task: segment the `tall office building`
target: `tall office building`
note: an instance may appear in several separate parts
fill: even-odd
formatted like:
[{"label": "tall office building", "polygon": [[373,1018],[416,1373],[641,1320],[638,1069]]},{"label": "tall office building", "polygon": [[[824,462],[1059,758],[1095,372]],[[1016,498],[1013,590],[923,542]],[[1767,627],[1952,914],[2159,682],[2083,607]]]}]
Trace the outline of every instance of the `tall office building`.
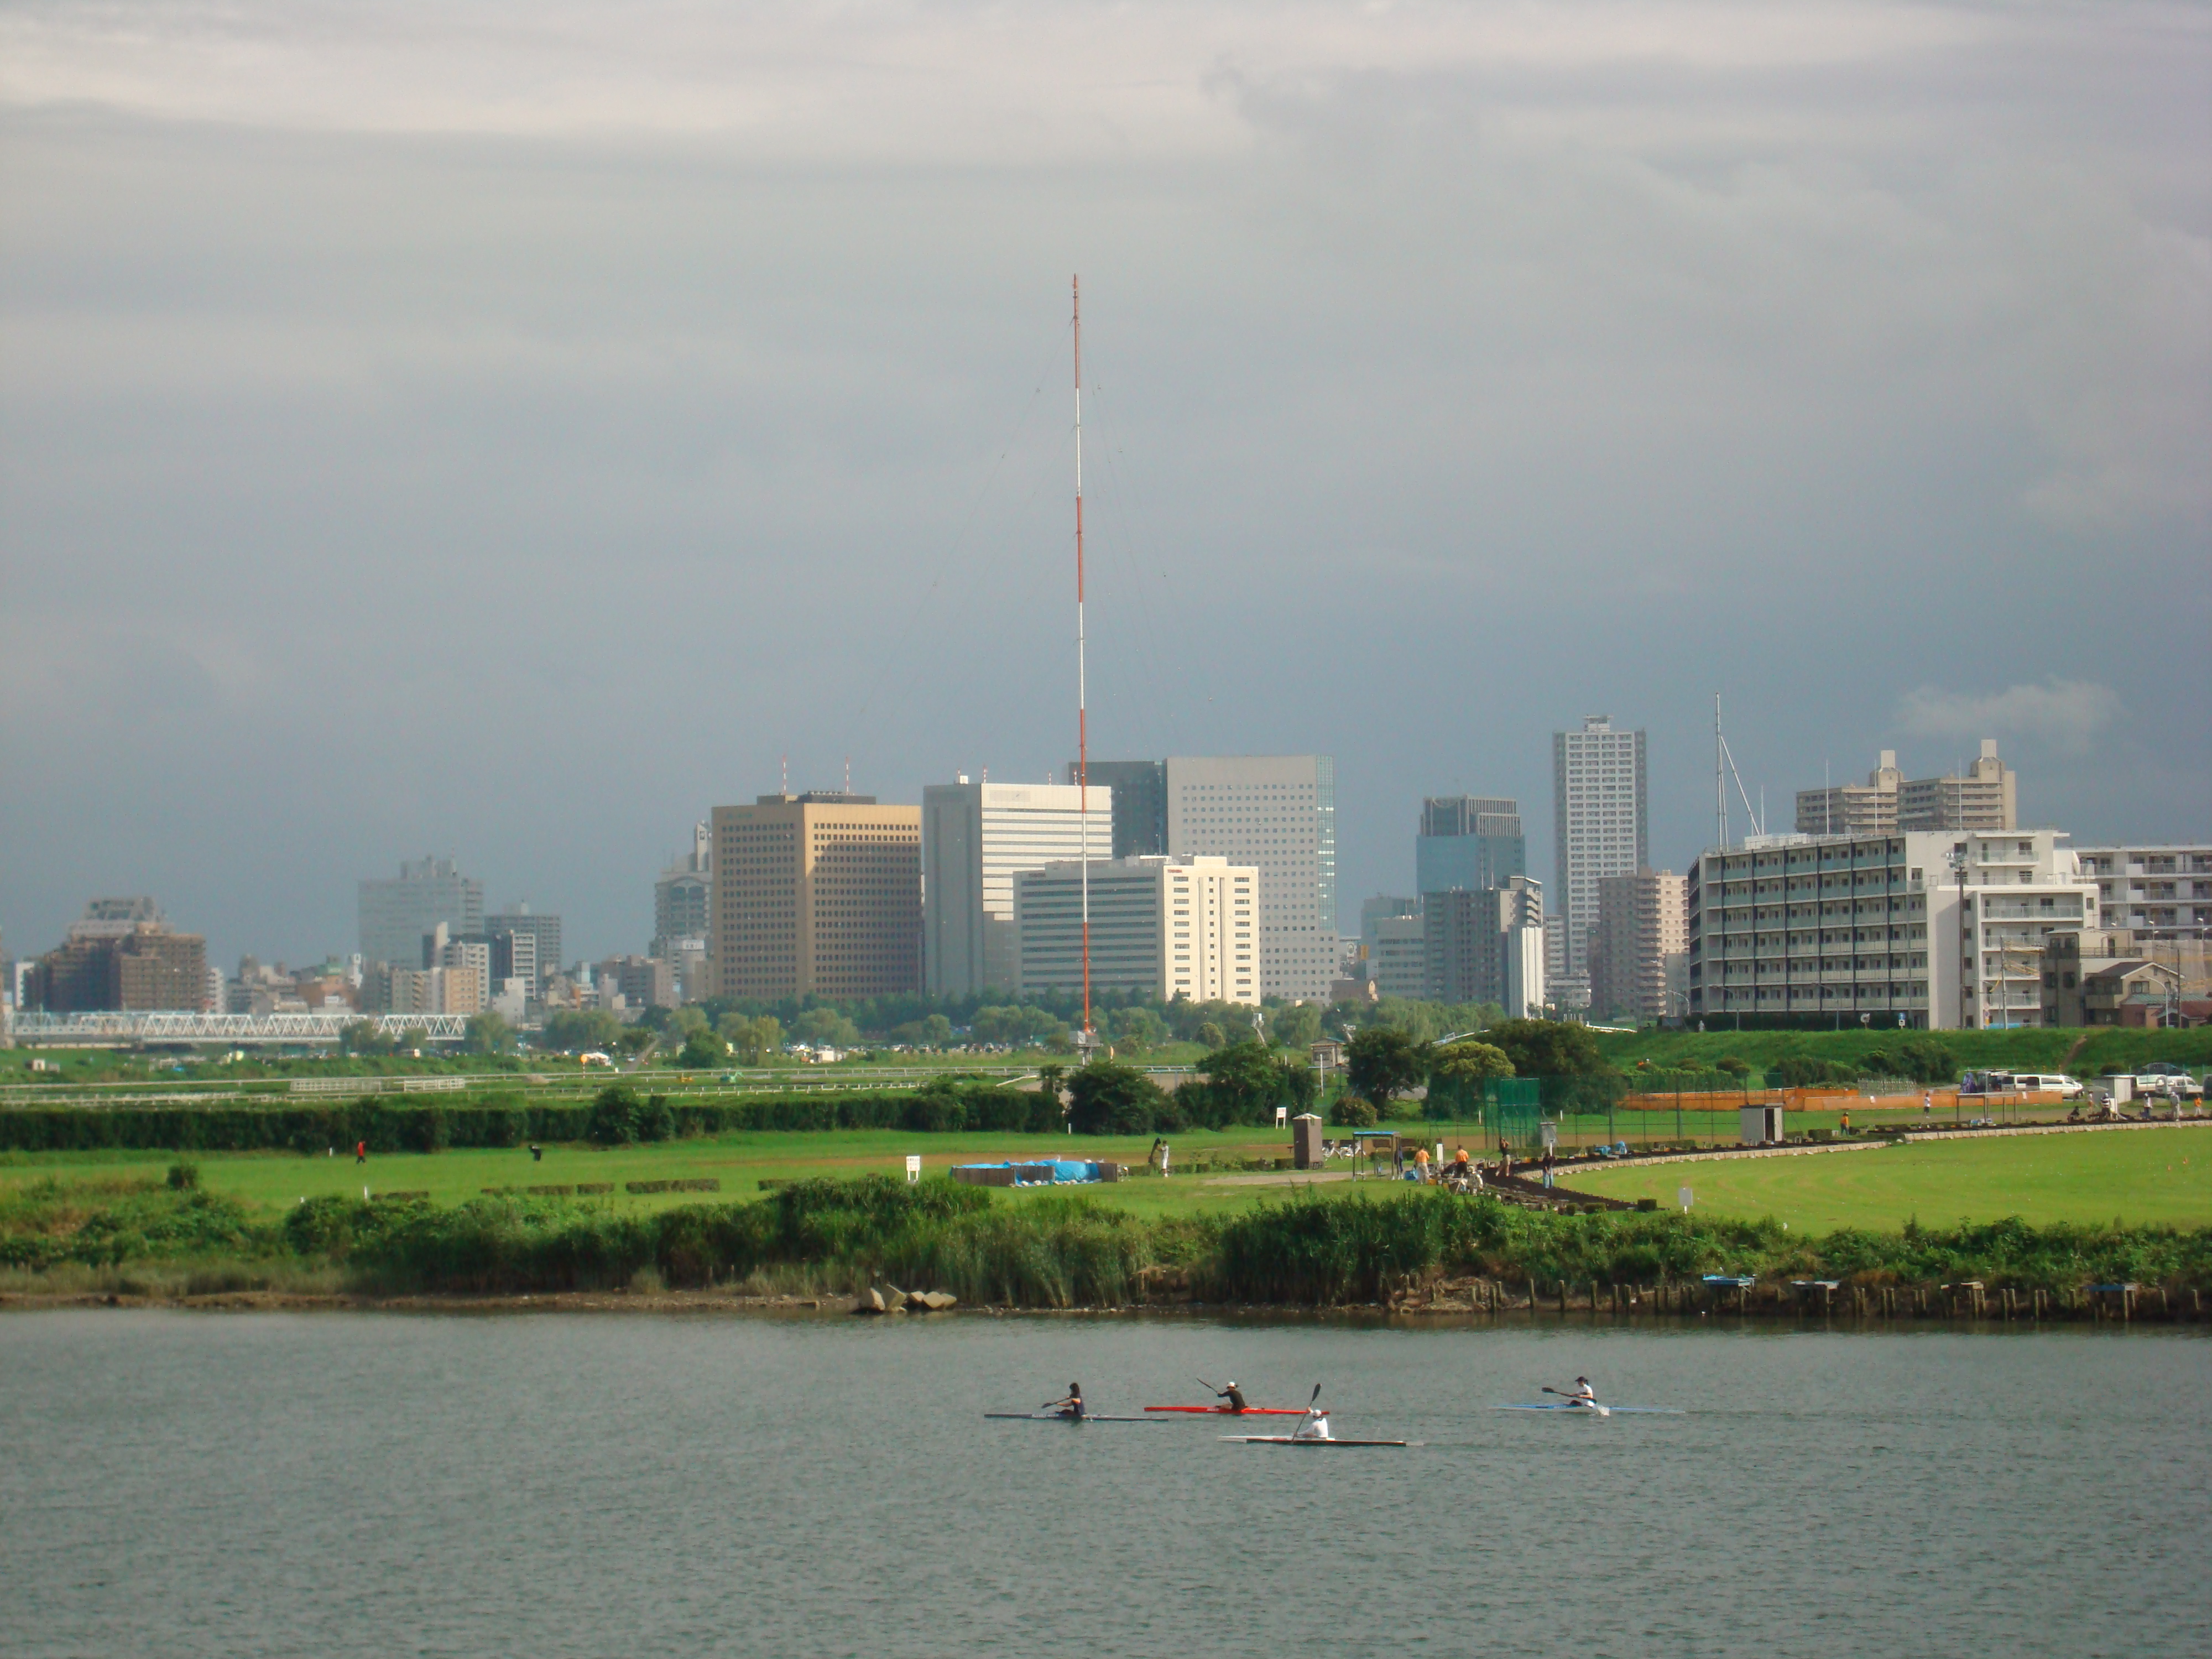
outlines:
[{"label": "tall office building", "polygon": [[[1120,990],[1159,998],[1256,1005],[1260,1000],[1257,956],[1260,872],[1211,857],[1146,858],[1093,862],[1090,865],[1091,982],[1093,991]],[[1020,992],[1077,993],[1082,987],[1082,863],[1066,860],[1014,875]]]},{"label": "tall office building", "polygon": [[1506,1009],[1508,1018],[1525,1018],[1531,1010],[1540,1012],[1544,999],[1542,969],[1543,899],[1540,884],[1518,875],[1496,886],[1475,890],[1458,889],[1427,895],[1422,919],[1428,999],[1449,1004],[1494,1003]]},{"label": "tall office building", "polygon": [[1060,860],[1105,860],[1115,837],[1113,792],[1094,781],[1088,792],[1088,830],[1076,786],[972,783],[963,777],[954,784],[926,787],[922,808],[924,964],[926,988],[935,996],[962,996],[988,989],[1012,991],[1018,983],[1014,876]]},{"label": "tall office building", "polygon": [[[532,990],[544,977],[560,970],[562,960],[562,919],[558,915],[532,912],[526,901],[486,917],[481,932],[495,946],[495,961],[506,963],[507,970],[495,977],[526,977]],[[515,944],[501,948],[501,940],[518,940],[526,935],[530,942],[526,954]]]},{"label": "tall office building", "polygon": [[1510,799],[1462,797],[1430,798],[1424,802],[1416,847],[1417,889],[1421,894],[1499,887],[1514,877],[1527,875],[1525,839],[1517,802]]},{"label": "tall office building", "polygon": [[672,961],[689,940],[702,945],[710,927],[712,837],[708,823],[695,824],[693,848],[663,872],[654,886],[654,927],[649,956],[665,961]]},{"label": "tall office building", "polygon": [[1982,739],[1979,757],[1961,775],[1906,781],[1897,765],[1895,750],[1882,750],[1865,785],[1830,786],[1796,793],[1796,830],[1799,834],[1869,837],[1902,831],[2008,830],[2017,827],[2017,775],[1998,758],[1996,739]]},{"label": "tall office building", "polygon": [[[1087,769],[1088,785],[1095,790],[1102,786],[1113,791],[1113,859],[1164,855],[1167,851],[1167,821],[1165,763],[1155,761],[1091,761]],[[1076,781],[1078,768],[1071,762],[1065,775],[1071,784]]]},{"label": "tall office building", "polygon": [[384,963],[410,969],[422,965],[422,939],[443,922],[453,936],[482,936],[484,920],[483,884],[459,873],[453,860],[428,858],[402,862],[398,879],[366,879],[357,884],[361,951],[366,963]]},{"label": "tall office building", "polygon": [[1260,871],[1261,993],[1295,999],[1324,999],[1335,973],[1339,945],[1336,908],[1334,766],[1330,756],[1170,757],[1166,763],[1169,851],[1176,856],[1216,856]]},{"label": "tall office building", "polygon": [[1564,978],[1588,973],[1588,935],[1597,921],[1598,880],[1607,876],[1631,873],[1649,865],[1646,799],[1646,742],[1644,730],[1616,731],[1605,714],[1585,716],[1581,730],[1554,733],[1555,832],[1558,888],[1553,909],[1566,930],[1557,959]]},{"label": "tall office building", "polygon": [[1645,1024],[1686,1012],[1682,1006],[1669,1006],[1668,958],[1681,956],[1687,949],[1686,877],[1646,870],[1600,880],[1599,920],[1590,941],[1591,1010],[1597,1016],[1626,1016]]},{"label": "tall office building", "polygon": [[763,795],[752,805],[713,809],[714,922],[712,953],[720,994],[726,998],[772,1000],[807,995],[847,1000],[914,991],[921,988],[921,808],[878,805],[873,797],[838,792]]},{"label": "tall office building", "polygon": [[1371,983],[1377,996],[1423,1000],[1430,995],[1427,950],[1423,915],[1419,913],[1383,915],[1374,918],[1366,950],[1364,977]]}]

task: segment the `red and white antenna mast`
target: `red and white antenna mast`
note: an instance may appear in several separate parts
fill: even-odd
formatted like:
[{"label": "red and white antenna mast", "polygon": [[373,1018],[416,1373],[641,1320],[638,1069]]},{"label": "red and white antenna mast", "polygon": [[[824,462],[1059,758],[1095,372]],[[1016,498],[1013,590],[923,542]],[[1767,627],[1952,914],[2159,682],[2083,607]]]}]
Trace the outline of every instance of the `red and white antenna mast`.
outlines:
[{"label": "red and white antenna mast", "polygon": [[1088,905],[1087,700],[1085,673],[1085,583],[1083,506],[1079,274],[1072,278],[1075,418],[1075,521],[1079,732],[1078,760],[1079,811],[1081,842],[1081,952],[1084,1048],[1086,1063],[1094,1037],[1091,1003],[1090,926]]}]

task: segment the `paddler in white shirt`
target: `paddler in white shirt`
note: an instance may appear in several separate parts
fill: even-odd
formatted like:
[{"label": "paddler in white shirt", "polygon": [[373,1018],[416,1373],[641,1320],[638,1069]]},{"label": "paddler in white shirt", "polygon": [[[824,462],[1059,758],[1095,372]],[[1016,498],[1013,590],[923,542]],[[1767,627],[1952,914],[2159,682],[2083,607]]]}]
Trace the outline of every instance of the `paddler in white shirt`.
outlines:
[{"label": "paddler in white shirt", "polygon": [[1566,1396],[1571,1403],[1580,1406],[1589,1406],[1596,1404],[1594,1389],[1589,1378],[1585,1376],[1577,1376],[1574,1389]]}]

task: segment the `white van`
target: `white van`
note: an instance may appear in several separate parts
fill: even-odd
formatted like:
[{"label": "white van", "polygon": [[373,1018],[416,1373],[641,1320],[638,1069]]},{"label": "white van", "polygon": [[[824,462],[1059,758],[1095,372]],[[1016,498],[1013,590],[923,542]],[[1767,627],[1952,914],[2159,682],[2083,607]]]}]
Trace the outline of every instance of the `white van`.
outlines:
[{"label": "white van", "polygon": [[2083,1085],[2068,1074],[2014,1073],[2011,1079],[2012,1088],[2028,1094],[2057,1094],[2063,1101],[2079,1099],[2084,1093]]}]

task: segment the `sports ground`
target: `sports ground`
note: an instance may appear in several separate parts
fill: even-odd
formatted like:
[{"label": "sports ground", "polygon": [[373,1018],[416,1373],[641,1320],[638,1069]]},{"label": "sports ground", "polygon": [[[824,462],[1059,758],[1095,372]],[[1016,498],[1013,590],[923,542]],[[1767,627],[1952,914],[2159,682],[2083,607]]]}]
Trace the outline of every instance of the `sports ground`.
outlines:
[{"label": "sports ground", "polygon": [[[2017,1216],[2027,1221],[2212,1226],[2212,1127],[2175,1126],[1921,1142],[1806,1155],[1604,1166],[1570,1165],[1560,1177],[1570,1188],[1621,1199],[1653,1198],[1671,1209],[1686,1185],[1701,1213],[1778,1219],[1812,1234],[1847,1227],[1893,1231],[1913,1220],[1931,1226]],[[378,1154],[359,1167],[350,1155],[319,1158],[283,1153],[196,1155],[203,1183],[273,1212],[319,1194],[421,1192],[440,1205],[459,1204],[490,1188],[612,1183],[606,1204],[638,1210],[702,1201],[700,1193],[627,1194],[628,1182],[715,1178],[721,1202],[758,1196],[764,1182],[904,1171],[907,1155],[921,1154],[927,1174],[958,1163],[1054,1156],[1111,1159],[1142,1169],[1151,1139],[839,1131],[818,1133],[743,1133],[606,1150],[556,1144],[535,1162],[526,1149],[448,1151],[434,1154]],[[1266,1177],[1207,1170],[1214,1160],[1269,1159],[1288,1150],[1273,1133],[1247,1129],[1175,1135],[1175,1174],[1085,1188],[1100,1200],[1146,1214],[1216,1213],[1264,1203],[1285,1190]],[[41,1179],[161,1178],[173,1153],[78,1154],[0,1157],[0,1188]],[[1334,1179],[1320,1190],[1350,1197],[1378,1183]],[[1419,1137],[1455,1145],[1461,1133],[1450,1126],[1424,1125]],[[1466,1143],[1483,1144],[1470,1125]]]}]

